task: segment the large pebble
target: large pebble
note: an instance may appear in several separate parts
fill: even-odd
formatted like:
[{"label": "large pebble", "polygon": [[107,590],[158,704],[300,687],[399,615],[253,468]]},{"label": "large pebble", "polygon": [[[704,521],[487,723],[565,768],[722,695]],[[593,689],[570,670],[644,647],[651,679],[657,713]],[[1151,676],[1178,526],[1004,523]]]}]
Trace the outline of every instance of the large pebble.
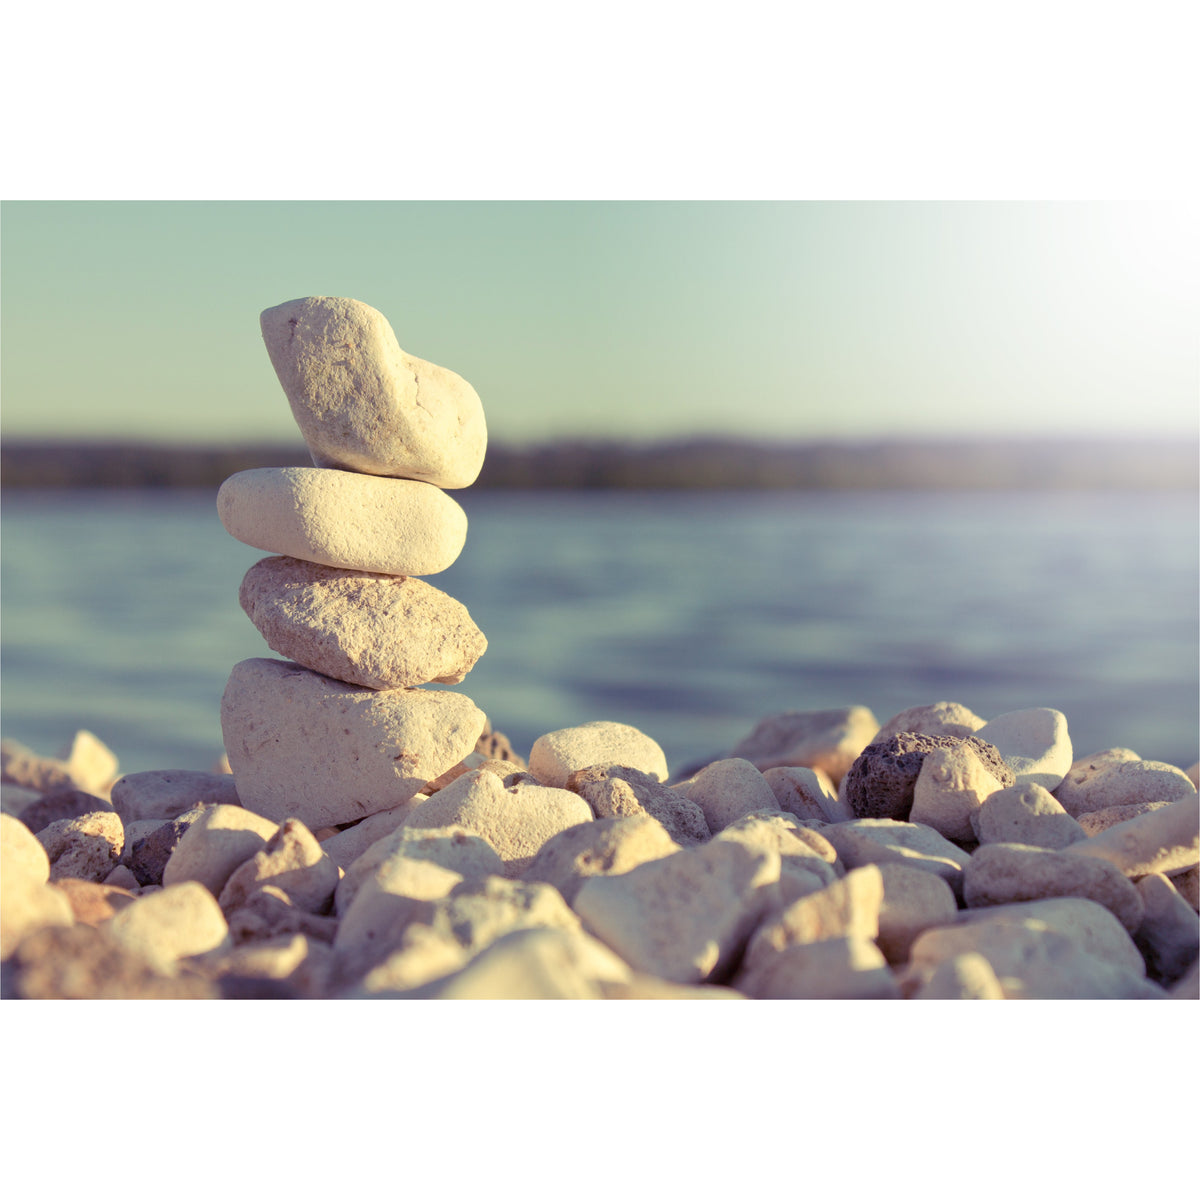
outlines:
[{"label": "large pebble", "polygon": [[50,863],[50,881],[68,877],[100,882],[111,872],[120,859],[124,844],[124,828],[118,815],[111,811],[97,811],[78,817],[53,822],[36,835],[46,850]]},{"label": "large pebble", "polygon": [[735,841],[718,840],[645,863],[626,874],[593,876],[584,882],[573,903],[586,929],[608,945],[633,968],[678,983],[697,983],[713,979],[732,968],[768,903],[781,872],[778,851],[749,848]]},{"label": "large pebble", "polygon": [[357,300],[336,297],[303,297],[264,310],[259,319],[268,354],[314,461],[319,466],[426,481],[442,488],[464,488],[476,480],[484,459],[487,437],[483,408],[472,386],[451,370],[404,353],[383,313]]},{"label": "large pebble", "polygon": [[761,771],[747,759],[735,757],[716,761],[705,767],[689,781],[677,789],[701,809],[710,832],[716,833],[751,812],[780,811],[779,803]]},{"label": "large pebble", "polygon": [[198,881],[185,881],[140,897],[114,915],[104,927],[109,936],[127,949],[139,954],[163,974],[175,974],[180,959],[216,950],[227,950],[232,946],[226,921],[211,891]]},{"label": "large pebble", "polygon": [[265,847],[278,830],[276,823],[242,807],[225,805],[213,805],[200,810],[201,815],[189,824],[171,854],[162,872],[162,883],[168,887],[190,881],[199,882],[208,889],[214,898],[218,896],[235,870]]},{"label": "large pebble", "polygon": [[878,929],[877,944],[890,964],[902,964],[907,961],[911,944],[919,934],[928,928],[954,922],[958,911],[957,902],[953,891],[946,881],[931,872],[893,862],[882,862],[874,865],[882,880],[883,892],[878,911]]},{"label": "large pebble", "polygon": [[1033,782],[1026,782],[996,791],[986,798],[971,818],[971,828],[981,845],[999,842],[1016,843],[1053,850],[1059,850],[1086,837],[1087,833],[1045,787]]},{"label": "large pebble", "polygon": [[767,768],[762,773],[781,809],[802,819],[832,822],[854,819],[854,813],[845,800],[839,797],[830,777],[821,769],[793,766]]},{"label": "large pebble", "polygon": [[956,896],[961,896],[963,869],[970,860],[969,854],[927,826],[894,820],[866,818],[824,826],[819,831],[837,850],[839,860],[847,870],[873,863],[879,864],[892,862],[918,869],[930,871],[947,882]]},{"label": "large pebble", "polygon": [[1062,853],[1106,860],[1114,865],[1127,876],[1135,877],[1153,873],[1172,875],[1200,864],[1200,798],[1194,790],[1191,796],[1117,824],[1085,840],[1070,846]]},{"label": "large pebble", "polygon": [[900,998],[899,985],[882,954],[872,941],[863,937],[841,937],[790,945],[780,953],[739,973],[734,985],[748,996],[758,999],[844,1000],[879,1000]]},{"label": "large pebble", "polygon": [[529,769],[545,786],[566,787],[569,777],[575,772],[595,765],[612,764],[633,768],[646,773],[661,781],[666,781],[669,773],[664,753],[655,741],[634,727],[611,721],[595,721],[542,734],[533,744],[529,758]]},{"label": "large pebble", "polygon": [[1062,896],[1071,896],[1094,900],[1108,908],[1131,934],[1139,927],[1144,913],[1144,907],[1135,887],[1111,864],[1098,859],[1087,859],[1037,847],[1004,843],[995,843],[977,848],[964,870],[963,896],[968,908],[975,908]]},{"label": "large pebble", "polygon": [[243,904],[252,892],[267,884],[277,887],[299,908],[315,913],[323,913],[329,906],[339,882],[339,869],[324,852],[321,845],[301,821],[289,818],[282,823],[264,847],[234,870],[218,896],[219,905],[226,914]]},{"label": "large pebble", "polygon": [[684,794],[662,783],[654,776],[633,768],[611,763],[594,765],[571,773],[565,786],[580,795],[588,804],[597,818],[610,818],[647,815],[660,822],[674,840],[684,846],[699,844],[709,839],[710,833],[703,811]]},{"label": "large pebble", "polygon": [[929,826],[951,840],[970,842],[975,836],[972,821],[986,799],[1001,788],[999,781],[985,769],[976,753],[962,743],[954,746],[936,747],[925,756],[913,788],[913,801],[909,816],[910,821]]},{"label": "large pebble", "polygon": [[1015,773],[1017,783],[1032,782],[1052,790],[1061,783],[1073,761],[1072,746],[1065,715],[1058,710],[1047,708],[1031,708],[1006,713],[993,718],[977,730],[973,736],[996,747],[1006,764]]},{"label": "large pebble", "polygon": [[546,842],[562,830],[594,819],[590,808],[581,797],[561,787],[522,782],[507,788],[497,775],[482,769],[467,773],[416,807],[405,821],[405,828],[418,829],[457,825],[485,839],[495,850],[505,865],[505,874],[515,878],[525,871]]},{"label": "large pebble", "polygon": [[428,783],[472,751],[486,718],[466,695],[450,691],[414,689],[379,691],[355,688],[290,663],[267,659],[249,659],[235,665],[222,698],[221,721],[225,744],[243,806],[277,821],[296,816],[311,829],[344,823],[406,803]]},{"label": "large pebble", "polygon": [[1066,811],[1077,818],[1086,813],[1123,805],[1159,802],[1175,802],[1196,794],[1196,789],[1184,772],[1170,764],[1155,761],[1118,757],[1132,752],[1113,749],[1075,763],[1059,786],[1054,789],[1055,795]]},{"label": "large pebble", "polygon": [[112,805],[125,823],[148,820],[171,820],[197,805],[225,804],[237,806],[240,802],[232,775],[181,769],[162,769],[124,775],[114,783],[112,790]]},{"label": "large pebble", "polygon": [[1149,976],[1167,988],[1177,982],[1200,956],[1200,918],[1167,878],[1158,874],[1149,874],[1139,879],[1135,884],[1145,906],[1145,917],[1134,935],[1134,939],[1145,960]]},{"label": "large pebble", "polygon": [[375,689],[405,688],[432,682],[452,684],[462,681],[486,649],[487,641],[459,601],[419,579],[327,567],[282,555],[261,560],[244,575],[239,594],[240,604],[273,651],[312,670],[353,685]]},{"label": "large pebble", "polygon": [[461,506],[437,487],[416,480],[390,479],[319,467],[252,468],[227,478],[217,493],[218,515],[227,532],[244,543],[264,551],[334,567],[401,576],[426,576],[445,570],[459,557],[466,539],[467,517]]},{"label": "large pebble", "polygon": [[873,737],[872,742],[881,742],[896,734],[905,732],[966,738],[987,723],[970,709],[956,702],[939,701],[932,704],[908,708],[889,719]]},{"label": "large pebble", "polygon": [[769,716],[760,721],[748,735],[735,745],[726,758],[746,758],[762,771],[779,766],[799,766],[820,769],[836,784],[880,728],[873,713],[862,705],[842,709],[813,711],[789,711]]}]

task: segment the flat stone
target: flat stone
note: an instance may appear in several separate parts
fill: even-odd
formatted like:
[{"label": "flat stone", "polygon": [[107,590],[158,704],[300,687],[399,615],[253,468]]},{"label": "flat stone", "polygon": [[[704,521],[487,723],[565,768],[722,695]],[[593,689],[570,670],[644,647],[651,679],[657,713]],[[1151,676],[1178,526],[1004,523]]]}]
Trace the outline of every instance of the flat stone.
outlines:
[{"label": "flat stone", "polygon": [[278,821],[294,816],[311,828],[341,824],[404,804],[418,794],[425,785],[471,751],[486,718],[468,697],[457,692],[410,689],[383,691],[355,688],[290,663],[267,659],[249,659],[235,665],[222,699],[221,720],[225,745],[244,807]]},{"label": "flat stone", "polygon": [[1068,847],[1061,853],[1105,860],[1112,863],[1125,875],[1133,877],[1155,873],[1169,876],[1200,864],[1200,797],[1194,791],[1189,798],[1178,800],[1162,808],[1151,810]]},{"label": "flat stone", "polygon": [[882,742],[898,733],[917,733],[936,736],[950,736],[962,738],[972,735],[987,722],[965,706],[956,702],[940,701],[932,704],[912,707],[904,710],[894,716],[881,727],[871,740],[876,743]]},{"label": "flat stone", "polygon": [[702,811],[708,827],[714,834],[749,813],[772,810],[780,811],[778,801],[762,773],[753,763],[743,758],[727,758],[711,763],[678,789]]},{"label": "flat stone", "polygon": [[520,878],[527,882],[543,882],[555,887],[570,905],[586,879],[599,875],[623,874],[646,862],[663,858],[680,850],[680,846],[659,822],[645,813],[625,817],[599,818],[560,831],[544,843]]},{"label": "flat stone", "polygon": [[112,805],[124,823],[148,820],[172,820],[198,805],[239,805],[240,801],[233,776],[227,774],[179,769],[163,769],[124,775],[112,786]]},{"label": "flat stone", "polygon": [[823,826],[819,832],[837,849],[839,861],[848,870],[874,863],[879,864],[894,862],[904,866],[930,871],[941,878],[950,886],[956,897],[961,896],[963,871],[972,856],[929,827],[903,821],[866,818]]},{"label": "flat stone", "polygon": [[1135,885],[1145,905],[1145,917],[1134,935],[1135,943],[1143,955],[1149,977],[1166,988],[1175,984],[1200,957],[1200,918],[1167,878],[1158,874],[1149,874],[1138,879]]},{"label": "flat stone", "polygon": [[140,887],[154,886],[163,884],[163,874],[168,862],[190,825],[201,817],[210,805],[188,809],[172,820],[153,822],[131,822],[126,825],[127,841],[123,859]]},{"label": "flat stone", "polygon": [[900,989],[882,954],[871,940],[861,937],[840,937],[792,945],[753,968],[742,970],[735,981],[738,989],[750,997],[759,999],[840,1000],[879,1000],[900,998]]},{"label": "flat stone", "polygon": [[1148,760],[1119,758],[1114,756],[1128,752],[1117,750],[1093,756],[1073,765],[1060,785],[1055,790],[1055,795],[1066,811],[1078,819],[1083,814],[1121,805],[1160,802],[1172,803],[1196,795],[1196,789],[1184,772],[1170,764]]},{"label": "flat stone", "polygon": [[874,865],[882,880],[883,894],[878,909],[878,934],[875,940],[889,964],[898,965],[907,961],[912,942],[927,928],[952,923],[957,917],[958,909],[954,892],[946,881],[930,871],[902,865],[896,862],[881,862]]},{"label": "flat stone", "polygon": [[594,819],[591,810],[583,799],[561,787],[522,783],[507,788],[499,777],[487,771],[478,770],[467,773],[419,805],[405,821],[405,829],[424,829],[457,825],[480,836],[493,847],[505,865],[505,874],[511,878],[519,877],[531,864],[535,856],[552,837],[563,830]]},{"label": "flat stone", "polygon": [[115,811],[110,801],[78,789],[70,789],[46,794],[24,808],[19,818],[35,835],[54,822],[81,817],[93,812],[110,812]]},{"label": "flat stone", "polygon": [[343,682],[376,690],[411,687],[430,682],[453,684],[462,681],[486,649],[487,642],[463,604],[420,579],[327,567],[282,555],[259,560],[245,575],[239,593],[240,604],[273,651],[301,665]]},{"label": "flat stone", "polygon": [[108,875],[120,859],[124,843],[124,829],[120,819],[114,811],[97,811],[78,817],[53,822],[36,835],[46,851],[50,862],[50,881],[68,877],[100,882]]},{"label": "flat stone", "polygon": [[987,798],[1002,789],[1000,783],[983,765],[976,753],[964,743],[953,746],[940,746],[931,750],[924,758],[913,789],[913,801],[909,815],[909,821],[926,825],[952,840],[969,842],[976,839],[972,821]]},{"label": "flat stone", "polygon": [[211,891],[200,882],[190,880],[169,886],[138,898],[115,914],[104,927],[109,936],[127,949],[140,955],[163,974],[175,974],[181,959],[215,950],[226,950],[232,945],[225,919]]},{"label": "flat stone", "polygon": [[1080,813],[1078,823],[1086,837],[1091,837],[1125,821],[1130,820],[1145,813],[1166,807],[1171,801],[1153,801],[1151,802],[1126,804]]},{"label": "flat stone", "polygon": [[565,783],[568,789],[580,795],[588,804],[597,818],[611,818],[647,815],[660,823],[680,846],[698,845],[708,840],[710,833],[703,811],[684,794],[664,784],[654,776],[634,768],[609,763],[595,765],[572,772]]},{"label": "flat stone", "polygon": [[206,887],[214,898],[218,896],[235,870],[265,847],[279,829],[276,823],[240,806],[213,805],[200,810],[201,815],[188,825],[163,869],[162,880],[165,888],[195,880]]},{"label": "flat stone", "polygon": [[486,425],[481,401],[472,386],[451,370],[404,353],[384,315],[358,300],[335,297],[304,297],[263,310],[259,320],[267,351],[316,466],[424,481],[442,488],[465,488],[475,481],[482,467],[487,443]]},{"label": "flat stone", "polygon": [[845,708],[816,711],[789,711],[769,716],[760,721],[748,735],[735,745],[726,757],[747,759],[762,772],[774,767],[796,766],[820,769],[836,784],[880,728],[873,713],[862,705]]},{"label": "flat stone", "polygon": [[298,908],[318,914],[328,911],[339,882],[340,872],[311,832],[298,820],[290,818],[282,822],[265,846],[235,869],[218,896],[220,907],[225,914],[243,905],[250,894],[267,884],[280,888]]},{"label": "flat stone", "polygon": [[1060,784],[1073,762],[1073,753],[1066,718],[1060,711],[1048,708],[1031,708],[1006,713],[993,718],[977,730],[973,736],[995,747],[1016,777],[1015,783],[1034,782],[1051,791]]},{"label": "flat stone", "polygon": [[644,864],[625,874],[595,876],[584,881],[573,904],[586,929],[606,944],[636,970],[678,983],[720,982],[720,975],[732,969],[752,931],[769,904],[780,874],[780,856],[776,851],[750,848],[732,840],[716,840]]},{"label": "flat stone", "polygon": [[134,894],[127,889],[103,883],[74,878],[63,878],[50,885],[61,891],[67,897],[75,922],[96,926],[107,920],[136,898]]},{"label": "flat stone", "polygon": [[227,532],[240,541],[271,554],[287,556],[333,567],[399,576],[428,576],[445,570],[459,557],[466,539],[467,517],[461,506],[437,487],[416,480],[390,479],[319,467],[254,468],[231,475],[220,487],[217,498],[218,515]]},{"label": "flat stone", "polygon": [[1094,900],[1108,908],[1131,934],[1139,927],[1144,914],[1144,907],[1135,887],[1111,864],[1099,859],[1087,859],[1037,847],[1004,843],[995,843],[977,848],[964,870],[963,896],[969,909],[1062,896],[1071,896]]},{"label": "flat stone", "polygon": [[999,1000],[1005,998],[1003,990],[988,960],[978,953],[969,952],[942,959],[936,966],[926,982],[913,998],[920,1000]]},{"label": "flat stone", "polygon": [[971,818],[971,827],[977,840],[982,844],[1001,842],[1022,844],[1053,850],[1059,850],[1086,837],[1087,833],[1047,789],[1037,783],[1027,782],[996,791],[986,798]]},{"label": "flat stone", "polygon": [[973,736],[964,738],[903,732],[867,746],[853,763],[844,778],[841,793],[857,818],[907,820],[911,811],[916,782],[926,755],[934,749],[967,746],[976,754],[985,770],[1003,787],[1011,786],[1017,779],[995,748]]},{"label": "flat stone", "polygon": [[845,801],[839,797],[830,777],[820,768],[785,766],[768,768],[762,773],[782,810],[800,818],[832,822],[855,819],[853,811]]},{"label": "flat stone", "polygon": [[610,721],[594,721],[544,734],[534,742],[529,758],[529,769],[545,786],[565,787],[571,774],[582,769],[603,764],[617,764],[644,772],[663,782],[669,774],[664,753],[655,741],[632,726]]}]

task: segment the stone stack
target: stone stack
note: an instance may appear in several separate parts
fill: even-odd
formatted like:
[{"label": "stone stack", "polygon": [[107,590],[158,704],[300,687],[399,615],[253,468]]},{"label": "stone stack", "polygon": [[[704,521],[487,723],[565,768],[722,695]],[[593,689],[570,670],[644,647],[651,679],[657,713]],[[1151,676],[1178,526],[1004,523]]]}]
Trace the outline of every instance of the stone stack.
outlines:
[{"label": "stone stack", "polygon": [[231,475],[217,493],[218,512],[225,529],[238,540],[272,554],[249,569],[240,588],[240,603],[272,649],[289,660],[253,658],[235,665],[222,698],[221,719],[225,747],[242,806],[278,823],[293,817],[314,830],[418,803],[426,786],[473,751],[487,720],[467,695],[421,685],[461,682],[487,647],[463,604],[418,578],[442,572],[456,560],[466,540],[467,516],[446,490],[468,487],[480,472],[486,447],[486,426],[479,396],[455,373],[403,353],[385,317],[360,301],[310,296],[267,309],[260,318],[265,345],[312,457],[313,467],[258,468]]}]

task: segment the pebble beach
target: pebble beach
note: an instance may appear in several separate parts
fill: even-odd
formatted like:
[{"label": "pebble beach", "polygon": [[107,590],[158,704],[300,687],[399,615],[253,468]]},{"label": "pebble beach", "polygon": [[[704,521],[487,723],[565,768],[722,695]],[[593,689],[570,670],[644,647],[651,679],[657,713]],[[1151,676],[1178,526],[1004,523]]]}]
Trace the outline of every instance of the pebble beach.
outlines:
[{"label": "pebble beach", "polygon": [[225,756],[209,772],[169,768],[122,775],[116,751],[85,730],[54,752],[5,740],[0,828],[0,943],[4,997],[32,999],[1200,999],[1200,763],[1185,769],[1119,746],[1076,757],[1067,714],[1044,706],[983,715],[942,697],[892,714],[857,706],[771,713],[704,763],[669,763],[650,731],[603,719],[546,731],[526,748],[511,745],[501,712],[484,713],[469,697],[469,675],[488,643],[463,604],[427,581],[470,550],[465,512],[451,494],[477,479],[487,448],[480,397],[455,373],[402,352],[386,317],[356,300],[308,296],[263,312],[263,340],[314,465],[241,470],[220,487],[216,513],[230,536],[269,555],[247,571],[237,600],[275,655],[232,663],[220,710]]}]

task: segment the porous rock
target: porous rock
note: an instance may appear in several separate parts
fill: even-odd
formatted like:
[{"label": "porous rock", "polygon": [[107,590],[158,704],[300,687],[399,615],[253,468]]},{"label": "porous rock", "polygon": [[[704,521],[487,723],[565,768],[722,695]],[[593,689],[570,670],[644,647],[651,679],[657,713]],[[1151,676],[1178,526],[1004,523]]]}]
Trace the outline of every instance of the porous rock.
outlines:
[{"label": "porous rock", "polygon": [[198,805],[222,804],[235,806],[241,804],[232,775],[181,769],[163,769],[124,775],[114,783],[112,790],[112,805],[125,823],[148,820],[172,820]]},{"label": "porous rock", "polygon": [[374,475],[422,480],[441,488],[464,488],[473,483],[482,467],[488,438],[481,400],[471,385],[451,370],[404,353],[384,315],[368,305],[350,298],[313,296],[291,300],[263,311],[259,321],[269,356],[315,464]]},{"label": "porous rock", "polygon": [[610,721],[595,721],[542,734],[534,743],[529,758],[529,769],[545,786],[565,787],[571,774],[582,769],[601,764],[616,764],[645,772],[660,781],[666,781],[669,773],[664,753],[654,740],[632,726]]},{"label": "porous rock", "polygon": [[235,870],[265,847],[279,829],[275,823],[245,808],[226,805],[213,805],[200,810],[200,816],[188,824],[163,869],[162,882],[167,887],[190,881],[197,881],[207,888],[214,898],[219,895]]},{"label": "porous rock", "polygon": [[181,959],[215,950],[228,949],[231,945],[227,923],[211,891],[200,882],[189,880],[141,896],[115,914],[104,927],[109,936],[124,947],[140,955],[163,974],[175,974]]},{"label": "porous rock", "polygon": [[439,488],[420,481],[374,477],[341,470],[302,467],[253,468],[231,475],[220,487],[217,498],[218,515],[226,531],[240,541],[260,550],[333,567],[399,576],[428,576],[445,570],[459,557],[466,539],[467,519],[462,507]]},{"label": "porous rock", "polygon": [[97,811],[73,818],[56,821],[47,826],[36,835],[45,849],[50,862],[50,881],[68,877],[100,882],[109,874],[120,858],[124,844],[124,828],[118,815],[111,811]]},{"label": "porous rock", "polygon": [[380,691],[352,687],[293,664],[267,659],[249,659],[235,665],[222,698],[221,714],[224,741],[243,806],[275,821],[295,816],[311,828],[341,824],[406,803],[428,783],[472,750],[486,717],[467,696],[451,691],[411,689]]},{"label": "porous rock", "polygon": [[972,820],[986,799],[1001,788],[999,781],[985,769],[976,753],[963,743],[953,746],[939,746],[929,751],[924,758],[913,789],[913,800],[909,815],[910,821],[926,825],[952,840],[970,842],[975,838]]},{"label": "porous rock", "polygon": [[1030,708],[1002,714],[991,719],[972,735],[995,747],[1016,777],[1015,782],[1034,782],[1051,791],[1061,783],[1073,761],[1072,746],[1064,713],[1048,708]]},{"label": "porous rock", "polygon": [[874,713],[861,705],[842,709],[811,711],[789,711],[769,716],[760,721],[748,735],[735,745],[726,757],[747,759],[762,772],[774,767],[797,766],[820,769],[836,784],[880,728]]},{"label": "porous rock", "polygon": [[1181,800],[1195,794],[1196,789],[1184,772],[1170,764],[1130,757],[1134,752],[1117,748],[1089,757],[1073,764],[1062,782],[1054,789],[1055,795],[1066,811],[1078,819],[1084,813],[1122,805]]},{"label": "porous rock", "polygon": [[647,815],[658,821],[678,844],[684,846],[700,844],[708,839],[710,832],[703,811],[684,794],[664,784],[656,777],[643,771],[613,763],[595,765],[572,772],[565,783],[568,789],[580,795],[588,804],[597,818],[610,818]]},{"label": "porous rock", "polygon": [[1127,876],[1134,877],[1154,873],[1172,875],[1200,864],[1200,797],[1194,791],[1191,796],[1141,814],[1066,848],[1062,853],[1106,860],[1114,865]]},{"label": "porous rock", "polygon": [[218,896],[220,907],[225,914],[241,906],[253,891],[268,883],[284,892],[296,907],[315,913],[321,913],[328,909],[339,881],[339,869],[324,852],[321,845],[302,822],[290,817],[280,825],[265,846],[233,871]]},{"label": "porous rock", "polygon": [[1086,837],[1087,833],[1046,788],[1034,782],[1024,782],[993,792],[971,816],[971,828],[981,845],[999,842],[1014,843],[1058,850]]},{"label": "porous rock", "polygon": [[81,817],[94,812],[111,812],[115,809],[110,801],[78,789],[70,789],[48,793],[22,809],[20,820],[36,835],[53,822]]}]

